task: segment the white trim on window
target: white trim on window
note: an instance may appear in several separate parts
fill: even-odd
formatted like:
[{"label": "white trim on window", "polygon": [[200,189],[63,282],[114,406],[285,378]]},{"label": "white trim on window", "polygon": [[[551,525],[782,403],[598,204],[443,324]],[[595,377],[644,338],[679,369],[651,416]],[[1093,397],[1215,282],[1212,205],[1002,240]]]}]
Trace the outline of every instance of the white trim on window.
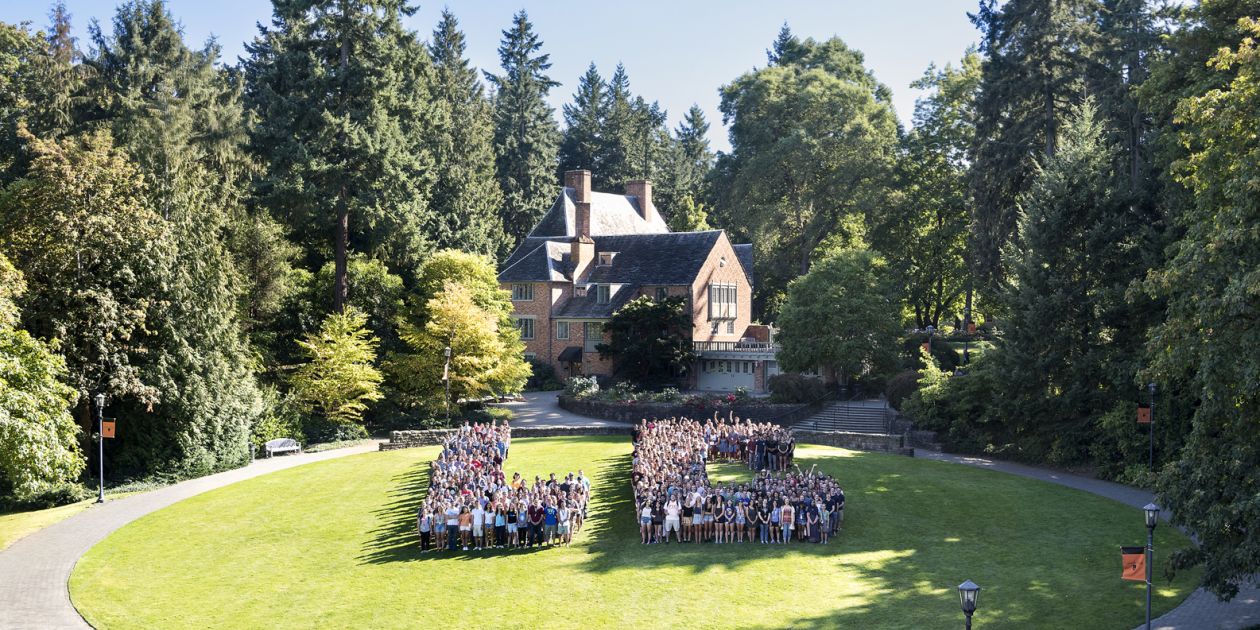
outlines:
[{"label": "white trim on window", "polygon": [[512,316],[517,326],[520,331],[522,340],[531,340],[535,338],[535,320],[534,316]]},{"label": "white trim on window", "polygon": [[533,284],[527,283],[517,283],[512,285],[512,301],[532,301],[534,298],[534,289]]}]

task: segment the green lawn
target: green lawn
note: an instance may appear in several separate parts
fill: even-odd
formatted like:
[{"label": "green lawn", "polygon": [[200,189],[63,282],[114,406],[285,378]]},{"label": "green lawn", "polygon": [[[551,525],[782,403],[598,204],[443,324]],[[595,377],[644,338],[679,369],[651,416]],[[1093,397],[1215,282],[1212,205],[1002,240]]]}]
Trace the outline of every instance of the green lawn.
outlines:
[{"label": "green lawn", "polygon": [[21,538],[76,514],[88,508],[96,499],[92,499],[48,509],[6,513],[0,514],[0,550],[5,549],[14,542]]},{"label": "green lawn", "polygon": [[[1140,511],[1063,487],[971,467],[823,447],[797,449],[803,467],[813,462],[844,481],[848,493],[847,525],[839,540],[829,545],[639,546],[628,482],[628,441],[617,437],[515,439],[507,470],[531,474],[585,469],[594,481],[591,519],[572,548],[476,554],[419,554],[413,534],[414,514],[436,447],[364,454],[277,472],[194,497],[125,526],[80,560],[70,582],[72,599],[89,622],[97,628],[350,627],[393,628],[580,628],[743,627],[957,628],[962,625],[955,585],[969,578],[983,586],[977,628],[1131,628],[1143,619],[1142,585],[1120,580],[1119,545],[1140,543],[1145,537]],[[1157,615],[1188,595],[1197,574],[1182,574],[1172,584],[1160,579],[1155,602]],[[1156,532],[1161,557],[1188,541],[1166,526]]]}]

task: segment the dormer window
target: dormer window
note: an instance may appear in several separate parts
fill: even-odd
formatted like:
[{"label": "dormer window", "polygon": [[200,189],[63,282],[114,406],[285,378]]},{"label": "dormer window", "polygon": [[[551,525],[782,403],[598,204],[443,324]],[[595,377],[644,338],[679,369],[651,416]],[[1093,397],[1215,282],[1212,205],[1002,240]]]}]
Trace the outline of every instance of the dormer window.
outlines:
[{"label": "dormer window", "polygon": [[616,256],[616,252],[599,252],[598,257],[597,266],[611,266],[614,258]]},{"label": "dormer window", "polygon": [[607,304],[610,302],[611,292],[611,285],[601,284],[597,286],[597,304]]}]

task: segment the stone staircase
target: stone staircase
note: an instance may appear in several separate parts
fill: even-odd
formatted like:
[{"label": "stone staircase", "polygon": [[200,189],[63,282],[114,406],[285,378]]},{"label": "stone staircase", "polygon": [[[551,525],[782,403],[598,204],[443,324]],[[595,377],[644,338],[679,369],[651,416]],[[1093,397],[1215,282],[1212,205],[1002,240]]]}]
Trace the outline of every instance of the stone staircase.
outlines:
[{"label": "stone staircase", "polygon": [[883,434],[887,433],[889,422],[893,413],[882,400],[862,400],[858,401],[834,401],[814,415],[796,424],[793,428],[805,431],[820,431]]}]

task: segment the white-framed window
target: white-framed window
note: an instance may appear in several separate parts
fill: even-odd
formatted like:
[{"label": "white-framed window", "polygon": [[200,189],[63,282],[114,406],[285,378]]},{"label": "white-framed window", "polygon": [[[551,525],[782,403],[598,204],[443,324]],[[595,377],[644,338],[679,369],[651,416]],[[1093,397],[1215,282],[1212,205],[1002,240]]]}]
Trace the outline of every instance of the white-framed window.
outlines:
[{"label": "white-framed window", "polygon": [[566,321],[556,321],[556,339],[561,340],[565,340],[569,339],[570,323]]},{"label": "white-framed window", "polygon": [[733,283],[709,283],[709,320],[716,320],[737,319],[737,285]]},{"label": "white-framed window", "polygon": [[603,325],[599,322],[584,322],[584,352],[598,352],[596,345],[602,342],[602,331]]},{"label": "white-framed window", "polygon": [[524,359],[528,361],[536,359],[536,353],[530,352],[525,352],[524,354],[523,352]]},{"label": "white-framed window", "polygon": [[515,320],[521,335],[521,340],[530,340],[534,339],[535,329],[535,321],[533,317],[516,317]]},{"label": "white-framed window", "polygon": [[597,266],[611,266],[614,259],[616,255],[616,252],[599,252]]},{"label": "white-framed window", "polygon": [[512,301],[532,301],[534,298],[533,285],[526,283],[512,284]]},{"label": "white-framed window", "polygon": [[601,284],[597,286],[597,304],[607,304],[610,302],[611,294],[611,285]]},{"label": "white-framed window", "polygon": [[727,320],[726,327],[726,334],[734,334],[734,325],[735,323],[733,319],[731,320]]},{"label": "white-framed window", "polygon": [[719,329],[719,322],[715,321],[714,320],[711,324],[711,333],[713,334],[717,334]]}]

